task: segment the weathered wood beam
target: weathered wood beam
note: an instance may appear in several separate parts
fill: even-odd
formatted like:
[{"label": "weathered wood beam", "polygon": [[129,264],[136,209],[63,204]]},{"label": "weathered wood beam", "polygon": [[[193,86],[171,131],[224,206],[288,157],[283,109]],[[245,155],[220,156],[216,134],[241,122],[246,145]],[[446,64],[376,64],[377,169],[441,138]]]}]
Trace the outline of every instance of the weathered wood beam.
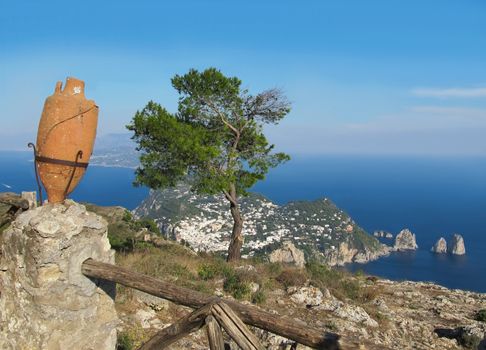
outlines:
[{"label": "weathered wood beam", "polygon": [[212,315],[208,315],[205,320],[206,328],[209,344],[210,350],[225,350],[223,336],[221,329],[221,327]]},{"label": "weathered wood beam", "polygon": [[265,350],[257,338],[246,326],[232,310],[230,307],[223,302],[213,304],[212,313],[218,322],[225,330],[228,334],[238,345],[243,350]]},{"label": "weathered wood beam", "polygon": [[222,300],[232,308],[239,316],[244,323],[263,329],[290,339],[313,348],[322,349],[340,349],[344,344],[339,340],[339,336],[307,325],[303,326],[293,320],[278,316],[262,310],[254,306],[242,304],[234,301],[208,296],[202,293],[185,288],[179,287],[173,284],[114,265],[95,261],[91,259],[87,259],[82,265],[82,273],[89,277],[103,279],[111,281],[166,299],[175,303],[191,307],[196,309],[210,303],[214,303]]},{"label": "weathered wood beam", "polygon": [[208,304],[187,315],[173,324],[165,328],[158,332],[138,349],[141,350],[156,350],[163,349],[192,332],[197,330],[204,326],[206,317],[211,313],[212,304]]}]

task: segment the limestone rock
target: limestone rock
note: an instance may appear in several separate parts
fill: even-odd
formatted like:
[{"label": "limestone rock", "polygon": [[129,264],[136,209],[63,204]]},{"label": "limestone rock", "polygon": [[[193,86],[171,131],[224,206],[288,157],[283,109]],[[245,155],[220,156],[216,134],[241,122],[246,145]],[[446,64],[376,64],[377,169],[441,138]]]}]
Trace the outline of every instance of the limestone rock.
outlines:
[{"label": "limestone rock", "polygon": [[97,215],[86,211],[85,207],[67,199],[63,204],[49,204],[24,212],[17,217],[3,234],[1,247],[2,255],[0,262],[0,349],[73,349],[114,350],[116,345],[116,327],[119,322],[114,305],[115,284],[103,281],[94,281],[81,274],[81,264],[89,257],[103,262],[114,263],[114,253],[111,249],[107,236],[107,222]]},{"label": "limestone rock", "polygon": [[419,247],[418,246],[416,242],[416,236],[408,229],[403,229],[396,237],[395,239],[394,250],[398,251],[409,250],[415,250]]},{"label": "limestone rock", "polygon": [[351,321],[355,323],[363,324],[369,327],[378,327],[378,323],[368,315],[368,314],[362,307],[348,304],[344,303],[333,296],[329,297],[321,305],[317,307],[318,310],[322,310],[331,311],[335,315],[341,318]]},{"label": "limestone rock", "polygon": [[275,250],[270,254],[269,258],[270,262],[281,262],[286,263],[293,264],[299,267],[305,267],[305,260],[304,253],[300,250],[294,246],[292,242],[287,241],[283,243],[282,248]]},{"label": "limestone rock", "polygon": [[[321,290],[312,286],[307,287],[291,287],[286,291],[290,294],[290,298],[294,303],[307,306],[308,307],[317,306],[321,304],[324,296]],[[327,297],[331,296],[327,290],[326,290]]]},{"label": "limestone rock", "polygon": [[447,244],[446,240],[442,237],[440,237],[440,238],[435,244],[432,248],[431,251],[435,253],[441,254],[442,253],[447,253]]},{"label": "limestone rock", "polygon": [[0,233],[9,226],[12,221],[21,213],[26,210],[30,209],[30,204],[28,200],[17,194],[9,192],[0,193]]},{"label": "limestone rock", "polygon": [[14,193],[8,192],[4,192],[6,193],[0,193],[0,203],[1,203],[16,207],[20,209],[25,209],[23,210],[29,209],[29,203],[27,199],[25,199],[18,195]]},{"label": "limestone rock", "polygon": [[21,192],[21,198],[27,200],[27,201],[29,205],[29,209],[33,209],[37,207],[37,195],[35,191],[31,191],[27,192],[28,191],[25,191]]},{"label": "limestone rock", "polygon": [[462,236],[458,234],[454,234],[452,238],[452,242],[449,245],[449,253],[456,255],[462,255],[466,254],[465,245],[464,240]]},{"label": "limestone rock", "polygon": [[151,309],[157,312],[161,311],[162,310],[167,310],[169,307],[169,301],[137,290],[134,290],[133,293],[136,299],[147,306]]},{"label": "limestone rock", "polygon": [[381,238],[385,238],[389,239],[393,238],[393,234],[389,232],[382,230],[378,230],[380,231],[376,231],[372,234],[376,237]]},{"label": "limestone rock", "polygon": [[134,317],[136,321],[140,324],[143,329],[148,329],[152,328],[156,329],[160,329],[164,328],[165,325],[158,319],[156,314],[154,310],[150,309],[146,310],[142,309],[138,309],[134,316]]}]

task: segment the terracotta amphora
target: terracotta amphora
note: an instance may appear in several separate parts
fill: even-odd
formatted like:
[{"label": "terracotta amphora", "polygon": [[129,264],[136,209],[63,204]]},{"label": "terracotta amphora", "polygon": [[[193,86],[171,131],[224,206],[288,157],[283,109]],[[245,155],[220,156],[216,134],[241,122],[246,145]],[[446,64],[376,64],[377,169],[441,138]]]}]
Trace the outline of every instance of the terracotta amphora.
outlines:
[{"label": "terracotta amphora", "polygon": [[49,96],[45,102],[37,134],[36,161],[37,172],[46,190],[49,203],[57,203],[64,201],[67,195],[73,191],[86,171],[93,149],[98,119],[98,108],[94,101],[86,99],[84,93],[84,82],[75,78],[68,77],[65,86],[62,90],[62,82],[58,82],[53,95]]}]

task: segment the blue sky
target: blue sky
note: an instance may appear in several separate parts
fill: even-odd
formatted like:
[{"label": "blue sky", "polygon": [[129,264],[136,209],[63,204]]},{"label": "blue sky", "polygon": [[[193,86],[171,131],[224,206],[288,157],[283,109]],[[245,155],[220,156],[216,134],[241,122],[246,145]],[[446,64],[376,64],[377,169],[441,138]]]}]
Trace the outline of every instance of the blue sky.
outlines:
[{"label": "blue sky", "polygon": [[268,129],[269,136],[279,149],[294,154],[353,154],[486,155],[486,1],[452,0],[417,0],[253,1],[79,1],[75,3],[63,1],[2,1],[0,7],[0,149],[23,148],[26,142],[34,139],[44,99],[52,93],[56,81],[74,76],[86,81],[86,94],[100,105],[99,134],[125,132],[124,128],[135,112],[152,99],[172,110],[176,108],[177,97],[170,85],[170,78],[191,68],[217,67],[226,74],[239,76],[252,93],[274,87],[282,88],[293,104],[293,111],[280,125]]}]

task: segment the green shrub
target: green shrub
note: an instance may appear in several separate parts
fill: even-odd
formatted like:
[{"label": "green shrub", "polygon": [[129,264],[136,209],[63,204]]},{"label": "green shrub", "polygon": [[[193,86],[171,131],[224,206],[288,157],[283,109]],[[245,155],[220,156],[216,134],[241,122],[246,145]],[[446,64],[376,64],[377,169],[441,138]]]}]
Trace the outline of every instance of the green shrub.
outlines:
[{"label": "green shrub", "polygon": [[161,235],[160,231],[155,221],[151,219],[147,218],[143,218],[133,222],[133,229],[136,230],[141,230],[139,229],[145,228],[149,231],[155,234],[160,235]]},{"label": "green shrub", "polygon": [[483,322],[486,322],[486,309],[482,309],[478,311],[476,315],[476,320]]},{"label": "green shrub", "polygon": [[110,228],[113,225],[109,225],[108,233],[108,237],[111,247],[115,250],[121,252],[129,252],[133,251],[134,247],[134,239],[131,238],[123,235],[118,234],[116,231]]},{"label": "green shrub", "polygon": [[265,303],[267,297],[266,294],[263,289],[259,289],[259,290],[254,293],[253,293],[251,301],[255,304],[261,304]]},{"label": "green shrub", "polygon": [[122,333],[119,333],[117,339],[116,350],[132,350],[134,347],[133,341],[128,333],[124,332],[120,332]]},{"label": "green shrub", "polygon": [[153,247],[153,245],[151,243],[143,241],[136,241],[133,247],[138,250],[147,250]]},{"label": "green shrub", "polygon": [[240,300],[249,297],[251,293],[251,289],[249,283],[246,281],[242,280],[241,276],[234,272],[230,273],[227,273],[223,288],[225,291],[231,293],[234,298]]},{"label": "green shrub", "polygon": [[133,220],[133,216],[130,211],[126,210],[125,211],[123,215],[122,220],[126,222],[131,222]]},{"label": "green shrub", "polygon": [[218,269],[215,265],[211,264],[204,264],[199,267],[198,271],[198,275],[201,279],[206,280],[210,280],[216,278],[219,273]]},{"label": "green shrub", "polygon": [[351,298],[349,299],[356,300],[361,299],[361,290],[360,286],[358,282],[353,280],[346,280],[342,282],[341,287],[342,285],[342,290],[346,297]]},{"label": "green shrub", "polygon": [[306,269],[312,281],[317,287],[324,288],[338,288],[341,281],[343,277],[343,273],[337,270],[326,266],[318,262],[312,261],[306,264]]}]

